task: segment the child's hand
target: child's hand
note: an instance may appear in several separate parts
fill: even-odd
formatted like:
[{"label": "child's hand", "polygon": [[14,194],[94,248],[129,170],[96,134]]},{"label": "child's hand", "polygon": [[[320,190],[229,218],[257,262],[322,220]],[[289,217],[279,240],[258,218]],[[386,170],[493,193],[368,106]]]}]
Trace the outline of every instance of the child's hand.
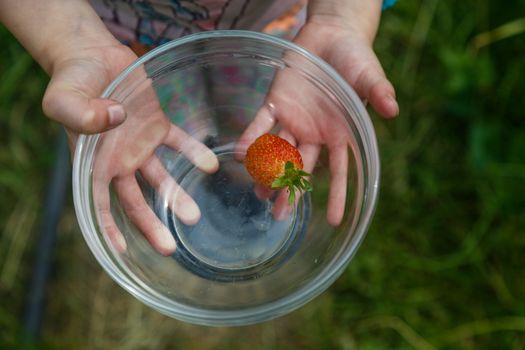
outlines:
[{"label": "child's hand", "polygon": [[50,82],[46,90],[43,101],[43,109],[46,115],[65,126],[70,138],[70,144],[73,150],[78,133],[89,134],[102,132],[113,128],[121,124],[126,119],[126,112],[121,104],[114,101],[99,98],[106,86],[126,67],[138,57],[128,48],[117,43],[111,46],[98,46],[84,47],[54,62]]},{"label": "child's hand", "polygon": [[[392,85],[388,80],[369,42],[351,32],[340,30],[336,35],[329,25],[324,26],[313,23],[303,27],[295,42],[318,55],[332,65],[353,88],[361,98],[371,104],[377,113],[386,118],[392,118],[398,115],[399,109],[395,96],[395,91]],[[322,39],[323,35],[318,34],[323,31],[332,33],[328,40]]]},{"label": "child's hand", "polygon": [[380,63],[373,50],[372,45],[376,33],[381,11],[381,0],[369,0],[365,1],[355,0],[311,0],[308,6],[308,19],[294,41],[299,45],[318,55],[335,68],[348,82],[356,91],[361,98],[371,104],[374,109],[382,116],[388,118],[395,117],[399,112],[399,108],[395,98],[395,90],[386,77]]},{"label": "child's hand", "polygon": [[[303,161],[303,170],[309,173],[313,172],[322,148],[326,147],[328,154],[328,165],[330,173],[330,189],[327,200],[327,212],[326,217],[329,224],[335,226],[339,225],[343,219],[346,201],[349,154],[351,150],[353,140],[351,132],[340,111],[339,105],[335,103],[326,95],[322,95],[314,84],[307,82],[304,77],[294,71],[282,70],[276,75],[266,99],[266,103],[258,112],[254,120],[246,129],[238,140],[236,151],[240,154],[244,154],[248,146],[252,144],[256,138],[277,128],[279,136],[285,139],[298,149]],[[272,210],[274,218],[281,220],[286,218],[291,212],[293,207],[289,205],[287,191],[281,191],[276,199]],[[255,192],[260,199],[270,198],[273,191],[256,184]],[[313,185],[316,192],[316,180],[314,174]],[[296,202],[299,200],[301,194],[297,193]],[[298,57],[297,65],[302,65],[301,61]]]},{"label": "child's hand", "polygon": [[[117,250],[123,252],[126,248],[126,242],[113,217],[110,206],[110,184],[130,220],[145,236],[153,247],[162,254],[169,255],[175,250],[175,242],[172,235],[145,201],[136,178],[137,172],[156,190],[182,222],[193,225],[200,219],[200,211],[196,203],[174,181],[154,152],[158,146],[165,145],[179,151],[204,171],[212,172],[218,169],[217,157],[202,144],[171,123],[162,112],[153,86],[141,85],[140,93],[121,104],[110,100],[98,98],[106,86],[127,66],[137,58],[127,47],[118,45],[109,47],[93,47],[77,52],[66,60],[57,62],[54,67],[51,81],[46,91],[43,105],[47,115],[65,125],[73,150],[79,133],[89,134],[102,132],[93,169],[93,181],[94,203],[102,229]],[[136,77],[146,82],[146,78]]]},{"label": "child's hand", "polygon": [[[302,156],[305,172],[312,172],[317,161],[322,147],[326,147],[329,155],[330,187],[327,202],[327,223],[336,226],[340,224],[344,216],[346,201],[349,154],[354,147],[350,131],[342,121],[336,107],[324,98],[318,96],[315,90],[294,74],[283,71],[276,76],[267,98],[268,104],[259,111],[255,119],[245,131],[239,140],[238,149],[240,153],[259,136],[277,127],[280,135],[298,148]],[[395,117],[399,111],[393,86],[388,80],[372,48],[372,44],[379,21],[381,0],[362,1],[358,0],[309,0],[307,21],[295,39],[295,43],[318,55],[335,68],[356,91],[361,98],[369,102],[378,113],[387,118]],[[284,190],[276,200],[272,213],[277,219],[286,217],[292,209],[287,202],[287,194]],[[255,191],[260,198],[269,198],[271,192],[257,185]]]},{"label": "child's hand", "polygon": [[196,203],[175,181],[155,152],[158,147],[163,145],[179,152],[204,172],[213,173],[218,169],[219,165],[216,155],[202,143],[171,123],[162,110],[155,91],[145,73],[137,70],[131,75],[142,83],[133,91],[128,91],[123,103],[127,113],[127,119],[123,124],[102,134],[99,139],[93,169],[93,181],[94,203],[103,230],[117,249],[122,252],[127,248],[123,234],[115,222],[110,205],[110,183],[113,188],[120,205],[124,210],[128,219],[139,229],[154,248],[163,255],[172,254],[175,249],[175,241],[171,233],[148,204],[145,199],[137,178],[137,174],[154,189],[157,194],[175,215],[185,224],[193,225],[200,219],[201,213]]},{"label": "child's hand", "polygon": [[[97,133],[105,131],[100,137],[93,169],[93,181],[94,203],[102,229],[117,250],[126,251],[126,242],[113,217],[110,205],[110,183],[129,220],[141,231],[155,249],[165,256],[176,250],[173,236],[147,204],[136,178],[137,173],[155,189],[181,221],[187,224],[195,224],[200,218],[200,211],[195,201],[178,186],[155,154],[155,149],[162,144],[179,151],[203,171],[214,172],[218,167],[217,158],[209,149],[170,122],[161,109],[153,86],[141,84],[139,93],[119,103],[110,100],[98,98],[104,89],[136,56],[124,46],[94,47],[76,52],[74,56],[56,64],[44,100],[44,110],[52,118],[65,125],[73,148],[79,133]],[[147,83],[147,77],[134,76]]]},{"label": "child's hand", "polygon": [[43,109],[47,116],[63,124],[69,130],[70,142],[76,139],[75,133],[96,133],[115,127],[125,120],[125,111],[115,102],[98,98],[106,86],[127,66],[138,57],[130,49],[119,43],[107,29],[87,1],[63,0],[32,1],[2,0],[0,4],[0,20],[17,38],[49,75],[51,79],[43,100]]},{"label": "child's hand", "polygon": [[[43,109],[49,117],[64,125],[68,133],[71,148],[74,150],[78,135],[104,132],[100,139],[93,171],[94,204],[99,215],[100,225],[115,247],[122,252],[126,249],[126,243],[113,218],[109,206],[109,195],[110,183],[131,222],[141,230],[154,248],[164,255],[171,254],[175,248],[175,242],[171,234],[162,224],[145,201],[136,179],[137,172],[165,198],[173,212],[184,222],[193,223],[199,219],[201,213],[192,198],[179,191],[177,196],[172,195],[177,186],[154,153],[156,147],[163,144],[179,151],[203,170],[211,172],[217,169],[218,161],[211,151],[173,125],[163,114],[151,85],[135,101],[127,101],[125,107],[115,101],[99,98],[107,85],[131,63],[138,57],[132,51],[118,42],[109,32],[87,1],[62,0],[32,1],[0,1],[0,20],[7,26],[50,76],[51,80],[44,96]],[[161,187],[168,187],[171,191],[161,191]],[[148,108],[145,113],[140,113],[143,108]],[[195,158],[195,152],[199,152],[198,159]]]}]

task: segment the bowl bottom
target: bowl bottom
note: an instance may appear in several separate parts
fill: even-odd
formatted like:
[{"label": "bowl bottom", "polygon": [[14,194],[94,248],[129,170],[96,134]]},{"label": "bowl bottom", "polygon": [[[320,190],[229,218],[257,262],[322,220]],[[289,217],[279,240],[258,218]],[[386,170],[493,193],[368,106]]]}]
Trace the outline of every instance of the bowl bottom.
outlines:
[{"label": "bowl bottom", "polygon": [[[186,225],[167,209],[159,215],[173,234],[177,244],[177,249],[173,256],[186,269],[201,277],[218,281],[235,281],[253,279],[269,273],[292,256],[303,237],[308,220],[310,207],[309,193],[305,195],[291,215],[283,220],[275,220],[271,215],[276,193],[271,199],[260,199],[255,195],[253,181],[242,163],[236,160],[232,144],[214,149],[220,164],[219,170],[213,174],[204,173],[189,162],[185,162],[186,167],[185,171],[181,171],[180,161],[174,178],[197,203],[202,213],[201,218],[195,225]],[[166,208],[166,205],[156,206]]]}]

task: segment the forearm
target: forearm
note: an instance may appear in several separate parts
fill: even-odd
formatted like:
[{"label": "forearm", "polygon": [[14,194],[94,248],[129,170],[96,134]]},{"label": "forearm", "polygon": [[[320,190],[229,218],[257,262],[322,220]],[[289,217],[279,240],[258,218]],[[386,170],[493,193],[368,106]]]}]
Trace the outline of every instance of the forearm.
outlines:
[{"label": "forearm", "polygon": [[0,20],[13,34],[43,68],[48,74],[52,73],[54,65],[59,61],[65,59],[83,48],[92,45],[113,45],[117,43],[116,39],[109,33],[100,19],[86,0],[0,0]]},{"label": "forearm", "polygon": [[315,22],[329,22],[335,26],[354,31],[358,35],[362,36],[372,44],[376,34],[381,14],[382,0],[310,0],[308,3],[308,21]]}]

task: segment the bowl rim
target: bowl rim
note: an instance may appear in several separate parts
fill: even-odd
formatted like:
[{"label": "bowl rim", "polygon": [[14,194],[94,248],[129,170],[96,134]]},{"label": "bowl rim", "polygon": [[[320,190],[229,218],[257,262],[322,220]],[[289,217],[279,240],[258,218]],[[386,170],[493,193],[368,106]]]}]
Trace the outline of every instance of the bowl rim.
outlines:
[{"label": "bowl rim", "polygon": [[[171,300],[169,305],[162,304],[162,296],[141,282],[138,287],[136,278],[122,274],[124,265],[116,263],[117,258],[109,254],[96,231],[96,224],[91,216],[83,213],[89,209],[89,174],[85,172],[90,170],[93,159],[94,148],[100,135],[79,135],[74,155],[72,177],[74,205],[78,223],[85,240],[95,258],[113,280],[127,291],[145,304],[170,317],[195,324],[213,326],[231,326],[252,324],[282,316],[302,306],[326,290],[343,272],[364,240],[376,208],[380,181],[380,164],[378,147],[373,125],[364,105],[352,87],[326,62],[312,53],[289,41],[265,33],[241,30],[217,30],[193,34],[171,41],[156,48],[140,57],[120,73],[107,87],[100,98],[106,98],[136,69],[151,59],[175,48],[200,40],[235,39],[251,39],[297,53],[304,57],[335,81],[357,113],[351,117],[365,151],[367,180],[364,186],[362,217],[357,224],[349,249],[345,250],[328,273],[319,275],[291,294],[263,305],[233,310],[213,310],[186,305]],[[150,295],[145,294],[144,290],[149,290]],[[177,310],[170,306],[176,304]]]}]

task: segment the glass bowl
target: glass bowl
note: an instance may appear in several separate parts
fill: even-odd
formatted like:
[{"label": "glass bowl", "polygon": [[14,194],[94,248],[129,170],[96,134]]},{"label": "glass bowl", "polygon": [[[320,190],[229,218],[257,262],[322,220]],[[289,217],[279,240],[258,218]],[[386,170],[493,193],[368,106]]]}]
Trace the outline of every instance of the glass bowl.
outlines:
[{"label": "glass bowl", "polygon": [[[98,261],[111,277],[126,290],[144,303],[169,316],[196,324],[221,326],[257,323],[288,313],[325,291],[346,268],[364,238],[374,211],[379,183],[379,159],[374,131],[365,107],[351,87],[325,62],[296,45],[265,34],[241,31],[212,31],[188,36],[161,46],[137,60],[109,85],[101,97],[121,102],[127,113],[127,120],[115,129],[98,135],[80,136],[74,157],[73,176],[74,203],[80,227],[87,243]],[[287,191],[270,190],[255,184],[242,163],[246,148],[258,136],[266,132],[274,133],[297,145],[303,157],[305,169],[312,173],[313,192],[299,193],[294,205],[287,205]]]}]

